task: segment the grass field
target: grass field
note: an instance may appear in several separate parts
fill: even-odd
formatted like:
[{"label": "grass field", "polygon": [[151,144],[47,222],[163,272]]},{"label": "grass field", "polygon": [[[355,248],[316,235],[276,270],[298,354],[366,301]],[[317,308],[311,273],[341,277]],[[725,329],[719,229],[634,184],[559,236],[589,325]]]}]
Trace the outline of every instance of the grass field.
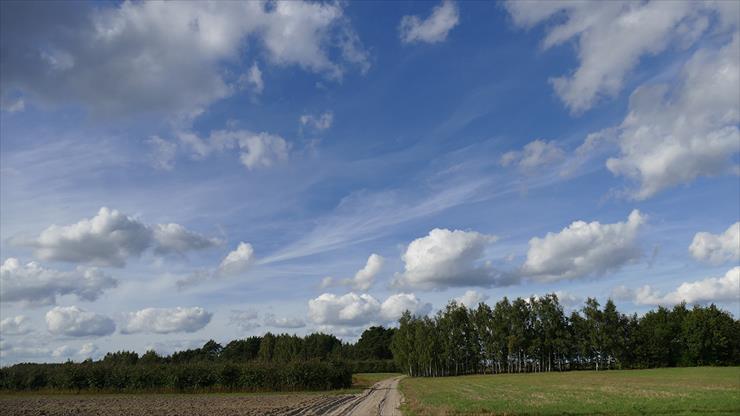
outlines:
[{"label": "grass field", "polygon": [[404,378],[401,383],[401,389],[405,397],[404,413],[410,415],[486,414],[493,415],[648,415],[668,414],[675,415],[740,415],[740,367],[701,367],[593,372],[587,371],[560,373],[484,375],[438,378]]}]

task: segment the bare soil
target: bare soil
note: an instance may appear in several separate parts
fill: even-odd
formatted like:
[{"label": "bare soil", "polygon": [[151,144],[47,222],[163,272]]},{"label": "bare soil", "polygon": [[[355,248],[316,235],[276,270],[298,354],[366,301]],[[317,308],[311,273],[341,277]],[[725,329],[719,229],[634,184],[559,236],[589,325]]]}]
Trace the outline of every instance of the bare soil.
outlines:
[{"label": "bare soil", "polygon": [[37,395],[25,394],[0,396],[0,413],[4,416],[139,416],[249,416],[254,415],[277,416],[306,416],[310,415],[343,416],[393,416],[400,415],[397,410],[400,404],[400,394],[397,389],[398,378],[381,381],[360,394],[330,394],[308,393],[272,394],[105,394],[59,395],[41,394]]}]

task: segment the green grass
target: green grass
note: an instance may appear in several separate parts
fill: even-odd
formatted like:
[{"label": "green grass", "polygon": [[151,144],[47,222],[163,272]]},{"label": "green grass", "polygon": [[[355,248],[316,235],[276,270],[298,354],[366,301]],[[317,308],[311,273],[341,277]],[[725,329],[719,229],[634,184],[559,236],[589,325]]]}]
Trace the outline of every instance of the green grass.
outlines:
[{"label": "green grass", "polygon": [[484,375],[437,378],[404,378],[401,382],[401,389],[405,397],[404,413],[408,415],[440,415],[463,414],[512,415],[740,415],[740,367],[702,367],[698,368],[676,368],[593,372],[585,371],[558,373]]}]

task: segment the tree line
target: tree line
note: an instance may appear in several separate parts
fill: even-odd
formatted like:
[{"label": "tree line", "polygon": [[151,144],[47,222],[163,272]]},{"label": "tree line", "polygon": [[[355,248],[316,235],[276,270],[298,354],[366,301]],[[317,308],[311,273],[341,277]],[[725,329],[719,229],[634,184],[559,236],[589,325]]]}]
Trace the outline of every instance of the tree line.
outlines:
[{"label": "tree line", "polygon": [[505,297],[492,308],[483,302],[475,308],[468,308],[453,301],[433,317],[411,315],[408,311],[401,317],[391,347],[395,362],[402,371],[412,376],[442,376],[481,373],[501,373],[642,368],[713,365],[740,365],[740,321],[713,305],[688,307],[682,303],[670,309],[659,307],[641,316],[621,314],[612,300],[608,300],[602,308],[597,300],[589,298],[581,309],[566,314],[556,295],[551,294],[542,297],[520,298],[510,301]]},{"label": "tree line", "polygon": [[389,372],[397,371],[390,350],[390,343],[395,330],[381,327],[372,327],[365,330],[356,344],[344,343],[334,336],[321,333],[314,333],[303,337],[285,334],[276,335],[271,333],[231,341],[224,346],[210,339],[201,347],[174,352],[170,355],[161,355],[151,349],[142,355],[132,351],[108,352],[102,359],[95,361],[89,359],[79,363],[47,364],[23,363],[0,369],[0,389],[8,390],[115,391],[255,391],[316,390],[345,388],[351,385],[353,372]]}]

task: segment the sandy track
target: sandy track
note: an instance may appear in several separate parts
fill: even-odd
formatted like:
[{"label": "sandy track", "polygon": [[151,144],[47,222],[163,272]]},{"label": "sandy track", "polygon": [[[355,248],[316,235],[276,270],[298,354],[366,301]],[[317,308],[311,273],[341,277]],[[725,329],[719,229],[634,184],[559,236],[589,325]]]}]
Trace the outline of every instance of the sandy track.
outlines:
[{"label": "sandy track", "polygon": [[131,416],[135,415],[160,416],[249,416],[253,415],[294,416],[324,415],[329,416],[400,416],[399,406],[402,399],[397,387],[400,377],[381,381],[359,394],[323,394],[309,393],[241,395],[181,394],[151,394],[137,395],[123,394],[101,395],[39,395],[27,394],[0,396],[0,413],[4,416],[36,415],[59,416]]},{"label": "sandy track", "polygon": [[302,408],[297,408],[285,413],[284,416],[305,416],[314,415],[337,416],[402,416],[399,409],[401,402],[401,395],[398,389],[398,384],[401,377],[396,377],[378,382],[361,394],[327,397],[322,402],[311,404]]}]

